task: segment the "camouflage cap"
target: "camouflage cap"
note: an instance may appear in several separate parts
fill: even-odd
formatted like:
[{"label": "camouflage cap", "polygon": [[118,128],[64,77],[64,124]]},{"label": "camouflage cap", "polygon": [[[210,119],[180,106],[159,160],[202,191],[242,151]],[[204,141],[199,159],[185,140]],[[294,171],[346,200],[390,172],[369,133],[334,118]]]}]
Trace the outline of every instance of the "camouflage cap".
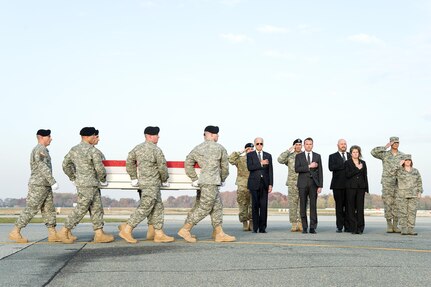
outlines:
[{"label": "camouflage cap", "polygon": [[394,137],[390,137],[390,142],[395,142],[399,143],[399,137],[393,136]]},{"label": "camouflage cap", "polygon": [[401,159],[404,160],[412,160],[412,158],[411,154],[405,154],[401,156]]}]

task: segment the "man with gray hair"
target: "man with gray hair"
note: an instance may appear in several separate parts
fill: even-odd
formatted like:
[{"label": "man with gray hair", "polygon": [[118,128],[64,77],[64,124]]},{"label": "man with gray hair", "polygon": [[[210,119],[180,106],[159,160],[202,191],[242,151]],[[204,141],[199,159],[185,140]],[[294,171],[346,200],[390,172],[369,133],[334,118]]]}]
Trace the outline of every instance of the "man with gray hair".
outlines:
[{"label": "man with gray hair", "polygon": [[[397,204],[398,186],[396,174],[396,171],[401,160],[401,156],[405,154],[398,150],[399,146],[399,137],[393,136],[385,146],[379,146],[372,149],[371,154],[374,157],[382,161],[383,169],[381,181],[382,187],[382,199],[384,203],[384,212],[387,223],[387,233],[400,233],[401,231],[398,227],[399,216]],[[390,146],[390,150],[386,150],[389,148]]]}]

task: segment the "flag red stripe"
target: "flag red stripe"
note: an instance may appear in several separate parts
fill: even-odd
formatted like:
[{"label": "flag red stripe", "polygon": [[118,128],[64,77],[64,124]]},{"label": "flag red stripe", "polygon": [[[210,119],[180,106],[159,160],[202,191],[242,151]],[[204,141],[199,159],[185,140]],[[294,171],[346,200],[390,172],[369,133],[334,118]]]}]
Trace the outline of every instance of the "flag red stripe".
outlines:
[{"label": "flag red stripe", "polygon": [[[126,165],[126,161],[124,160],[104,160],[103,163],[105,167],[125,167]],[[182,161],[167,161],[167,167],[170,168],[184,168],[184,162]],[[196,163],[194,167],[197,168],[199,168],[198,164]]]}]

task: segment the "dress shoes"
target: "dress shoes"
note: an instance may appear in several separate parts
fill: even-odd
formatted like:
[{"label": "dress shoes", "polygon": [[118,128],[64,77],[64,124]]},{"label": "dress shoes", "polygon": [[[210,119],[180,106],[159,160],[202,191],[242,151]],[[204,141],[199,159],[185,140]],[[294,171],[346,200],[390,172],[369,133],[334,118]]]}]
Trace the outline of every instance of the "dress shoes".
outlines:
[{"label": "dress shoes", "polygon": [[260,230],[259,233],[267,233],[266,230]]},{"label": "dress shoes", "polygon": [[337,228],[336,233],[342,233],[342,228]]},{"label": "dress shoes", "polygon": [[303,229],[302,233],[305,234],[307,234],[307,232],[308,234],[307,229]]},{"label": "dress shoes", "polygon": [[316,232],[314,228],[310,228],[310,233],[312,234],[316,234]]}]

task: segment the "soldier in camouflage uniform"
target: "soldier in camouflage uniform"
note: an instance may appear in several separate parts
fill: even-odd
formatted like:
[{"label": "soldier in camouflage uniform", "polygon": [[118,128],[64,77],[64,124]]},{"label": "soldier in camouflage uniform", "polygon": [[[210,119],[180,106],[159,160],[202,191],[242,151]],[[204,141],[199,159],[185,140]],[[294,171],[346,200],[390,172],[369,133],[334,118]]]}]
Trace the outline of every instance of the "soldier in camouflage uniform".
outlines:
[{"label": "soldier in camouflage uniform", "polygon": [[399,224],[401,228],[401,234],[404,235],[418,235],[414,230],[418,201],[420,198],[423,191],[421,176],[419,172],[415,167],[414,169],[411,155],[405,154],[402,157],[399,167],[396,172],[398,185],[398,197],[397,197],[399,212]]},{"label": "soldier in camouflage uniform", "polygon": [[293,146],[284,152],[278,157],[278,161],[280,164],[284,164],[288,166],[288,176],[286,184],[288,187],[288,198],[289,216],[289,220],[292,225],[291,232],[302,231],[302,227],[300,215],[299,210],[299,191],[297,185],[298,175],[295,171],[295,159],[297,154],[301,153],[302,149],[302,139],[297,139],[293,141]]},{"label": "soldier in camouflage uniform", "polygon": [[251,198],[251,194],[247,187],[248,179],[250,172],[248,171],[246,159],[246,154],[254,150],[254,145],[251,143],[247,143],[242,151],[236,151],[231,154],[228,159],[230,164],[237,166],[237,177],[236,181],[237,189],[237,199],[239,210],[239,221],[243,223],[243,231],[252,231]]},{"label": "soldier in camouflage uniform", "polygon": [[114,236],[104,233],[103,228],[104,224],[103,217],[103,209],[99,184],[102,186],[107,186],[106,177],[106,171],[102,161],[104,157],[102,153],[93,146],[98,142],[96,134],[97,130],[93,127],[86,127],[80,130],[80,134],[82,139],[81,143],[73,147],[65,157],[63,161],[63,171],[69,178],[77,188],[78,196],[78,200],[77,205],[71,214],[67,218],[63,228],[60,230],[59,235],[63,243],[73,243],[75,239],[71,235],[71,231],[82,219],[89,210],[95,233],[94,238],[94,242],[101,243],[106,243],[114,241]]},{"label": "soldier in camouflage uniform", "polygon": [[[196,208],[189,212],[187,218],[183,227],[179,230],[178,234],[188,242],[195,243],[197,239],[191,236],[190,229],[208,215],[211,215],[211,219],[214,230],[213,234],[215,242],[227,242],[236,241],[235,237],[225,234],[222,229],[222,224],[223,208],[219,192],[219,187],[223,185],[229,173],[229,167],[227,151],[223,146],[217,143],[219,128],[216,126],[207,126],[204,130],[204,142],[194,148],[187,156],[185,162],[185,169],[186,173],[193,181],[192,185],[200,188],[200,199]],[[198,178],[194,166],[197,162],[202,170]]]},{"label": "soldier in camouflage uniform", "polygon": [[48,242],[56,242],[60,241],[55,230],[56,222],[56,213],[53,201],[53,192],[51,191],[58,189],[58,185],[52,175],[52,169],[51,158],[47,146],[49,146],[52,140],[50,130],[41,129],[37,131],[37,137],[38,143],[32,151],[30,159],[31,175],[28,185],[28,194],[25,208],[21,213],[13,229],[9,234],[9,239],[19,243],[26,243],[29,241],[20,234],[20,230],[25,227],[40,210],[45,223],[48,229]]},{"label": "soldier in camouflage uniform", "polygon": [[[399,144],[399,137],[390,137],[390,142],[384,146],[380,146],[373,149],[372,148],[371,155],[376,158],[382,160],[383,168],[381,181],[382,187],[382,197],[384,204],[385,217],[387,221],[387,233],[402,232],[398,227],[399,216],[396,201],[398,189],[397,184],[397,178],[395,174],[396,169],[397,169],[403,153],[398,150]],[[387,150],[390,146],[392,150]]]},{"label": "soldier in camouflage uniform", "polygon": [[168,181],[169,176],[165,158],[163,152],[157,145],[159,137],[160,128],[151,126],[146,128],[144,132],[145,136],[145,142],[138,145],[129,153],[126,163],[126,167],[127,171],[130,176],[132,186],[137,187],[142,190],[142,197],[139,205],[135,211],[130,217],[128,221],[119,226],[119,236],[131,244],[139,242],[133,237],[132,232],[135,227],[146,218],[148,218],[148,225],[154,228],[154,242],[173,242],[174,238],[166,235],[162,230],[164,221],[164,209],[161,197],[160,186],[168,186]]}]

